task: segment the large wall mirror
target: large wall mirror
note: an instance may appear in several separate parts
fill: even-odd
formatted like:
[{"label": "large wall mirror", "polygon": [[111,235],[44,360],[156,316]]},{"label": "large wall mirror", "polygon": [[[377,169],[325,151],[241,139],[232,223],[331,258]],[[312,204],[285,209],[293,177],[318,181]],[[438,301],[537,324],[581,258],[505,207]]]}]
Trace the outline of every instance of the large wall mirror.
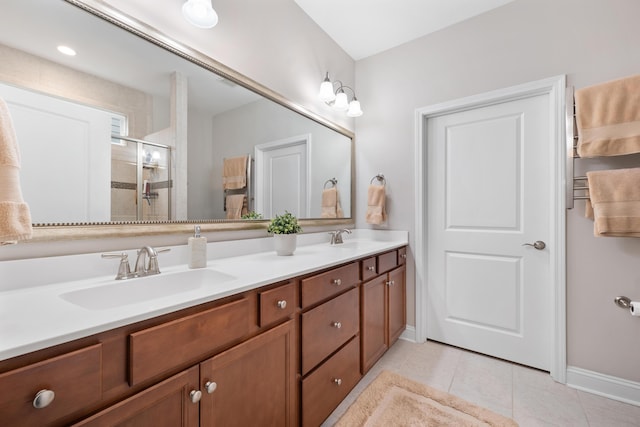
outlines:
[{"label": "large wall mirror", "polygon": [[[29,205],[36,230],[46,230],[49,235],[65,237],[59,229],[78,229],[79,237],[104,235],[107,226],[110,234],[127,235],[184,230],[192,223],[204,223],[210,230],[256,228],[257,222],[240,219],[252,210],[266,220],[286,210],[322,225],[352,221],[353,134],[295,105],[249,79],[96,0],[3,0],[0,22],[0,96],[7,102],[16,130],[22,157],[21,177],[23,196]],[[322,209],[323,191],[337,188],[341,210]],[[77,53],[70,57],[56,49],[64,44]]]}]

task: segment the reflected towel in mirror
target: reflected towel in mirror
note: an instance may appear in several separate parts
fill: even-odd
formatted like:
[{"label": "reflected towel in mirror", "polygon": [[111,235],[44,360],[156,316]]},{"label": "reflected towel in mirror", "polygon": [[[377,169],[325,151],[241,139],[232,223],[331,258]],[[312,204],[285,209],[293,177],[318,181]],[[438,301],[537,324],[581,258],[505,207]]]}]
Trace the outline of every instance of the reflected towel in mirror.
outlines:
[{"label": "reflected towel in mirror", "polygon": [[343,218],[344,214],[341,207],[339,193],[336,187],[333,187],[328,189],[324,189],[322,193],[321,218]]},{"label": "reflected towel in mirror", "polygon": [[241,217],[247,213],[247,197],[243,194],[235,194],[226,196],[226,208],[227,210],[226,219],[241,219]]},{"label": "reflected towel in mirror", "polygon": [[242,156],[240,157],[228,158],[224,159],[223,168],[223,187],[225,190],[234,189],[243,189],[247,184],[247,162],[248,156]]},{"label": "reflected towel in mirror", "polygon": [[24,201],[22,195],[19,176],[20,164],[20,155],[13,123],[6,102],[0,98],[0,243],[5,244],[15,243],[19,240],[31,239],[32,233],[31,217],[29,207]]}]

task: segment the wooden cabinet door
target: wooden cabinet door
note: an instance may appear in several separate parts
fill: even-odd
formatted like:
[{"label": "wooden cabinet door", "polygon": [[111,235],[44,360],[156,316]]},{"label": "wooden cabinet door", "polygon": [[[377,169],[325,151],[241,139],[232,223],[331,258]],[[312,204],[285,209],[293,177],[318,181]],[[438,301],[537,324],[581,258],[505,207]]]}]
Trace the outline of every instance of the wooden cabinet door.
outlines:
[{"label": "wooden cabinet door", "polygon": [[129,427],[145,426],[164,427],[194,427],[199,425],[199,406],[197,402],[192,402],[191,391],[197,392],[199,375],[198,365],[193,367],[157,384],[74,425],[75,426],[108,426]]},{"label": "wooden cabinet door", "polygon": [[392,271],[388,274],[387,291],[388,289],[387,302],[388,310],[387,314],[388,322],[388,343],[389,348],[396,341],[405,329],[406,321],[406,267],[402,266]]},{"label": "wooden cabinet door", "polygon": [[364,375],[379,358],[383,355],[387,348],[387,337],[385,320],[386,290],[387,275],[383,275],[363,284],[361,288],[361,343],[362,347],[361,360],[361,370]]},{"label": "wooden cabinet door", "polygon": [[295,426],[295,345],[293,321],[289,321],[201,363],[201,387],[203,391],[203,397],[201,401],[201,425],[205,427],[216,426],[225,427],[240,426]]}]

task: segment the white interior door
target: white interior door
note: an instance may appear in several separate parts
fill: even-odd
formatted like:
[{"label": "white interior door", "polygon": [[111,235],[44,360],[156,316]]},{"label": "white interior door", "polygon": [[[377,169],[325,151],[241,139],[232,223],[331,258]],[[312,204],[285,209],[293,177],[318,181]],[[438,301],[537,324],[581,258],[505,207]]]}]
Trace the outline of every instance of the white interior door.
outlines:
[{"label": "white interior door", "polygon": [[280,215],[287,211],[298,217],[308,217],[308,184],[309,178],[308,173],[309,169],[308,162],[308,135],[295,137],[284,140],[258,145],[255,150],[256,166],[256,211],[262,214],[264,218],[274,218],[276,214]]},{"label": "white interior door", "polygon": [[552,354],[552,282],[550,272],[550,247],[522,246],[537,241],[548,242],[551,234],[549,209],[551,169],[549,149],[550,124],[551,120],[549,94],[540,94],[518,99],[429,118],[427,124],[427,209],[428,297],[427,338],[550,371]]},{"label": "white interior door", "polygon": [[0,85],[0,95],[7,102],[14,125],[21,154],[22,165],[20,174],[23,197],[30,208],[33,223],[111,221],[110,199],[111,195],[111,127],[113,114],[50,96],[6,85]]}]

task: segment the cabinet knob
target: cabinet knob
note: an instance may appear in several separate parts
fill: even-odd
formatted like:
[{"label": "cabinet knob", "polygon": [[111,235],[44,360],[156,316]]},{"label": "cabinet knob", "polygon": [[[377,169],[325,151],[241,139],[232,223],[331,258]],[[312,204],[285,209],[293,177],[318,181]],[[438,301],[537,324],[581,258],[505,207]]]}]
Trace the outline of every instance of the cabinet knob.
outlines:
[{"label": "cabinet knob", "polygon": [[340,386],[342,384],[342,380],[339,378],[334,378],[333,381],[336,385]]},{"label": "cabinet knob", "polygon": [[45,408],[53,402],[55,395],[54,391],[46,389],[38,391],[35,396],[33,402],[33,406],[38,409]]},{"label": "cabinet knob", "polygon": [[338,329],[340,329],[342,327],[341,322],[334,322],[333,321],[332,326]]},{"label": "cabinet knob", "polygon": [[212,381],[207,381],[205,384],[205,388],[208,394],[212,394],[216,389],[217,387],[217,383]]},{"label": "cabinet knob", "polygon": [[386,284],[389,286],[393,286],[395,283],[392,279],[391,281],[387,281]]},{"label": "cabinet knob", "polygon": [[286,300],[281,300],[277,301],[277,307],[281,309],[285,309],[287,305],[287,304]]},{"label": "cabinet knob", "polygon": [[404,253],[400,255],[401,257],[401,258],[405,259],[407,258],[407,254],[405,253]]},{"label": "cabinet knob", "polygon": [[369,271],[373,271],[371,272],[375,271],[375,266],[368,266],[367,269]]},{"label": "cabinet knob", "polygon": [[340,286],[342,283],[341,279],[337,278],[339,279],[334,279],[333,281],[333,285],[334,284],[338,286]]},{"label": "cabinet knob", "polygon": [[199,390],[192,390],[189,395],[192,403],[198,403],[200,400],[202,396],[202,392]]}]

